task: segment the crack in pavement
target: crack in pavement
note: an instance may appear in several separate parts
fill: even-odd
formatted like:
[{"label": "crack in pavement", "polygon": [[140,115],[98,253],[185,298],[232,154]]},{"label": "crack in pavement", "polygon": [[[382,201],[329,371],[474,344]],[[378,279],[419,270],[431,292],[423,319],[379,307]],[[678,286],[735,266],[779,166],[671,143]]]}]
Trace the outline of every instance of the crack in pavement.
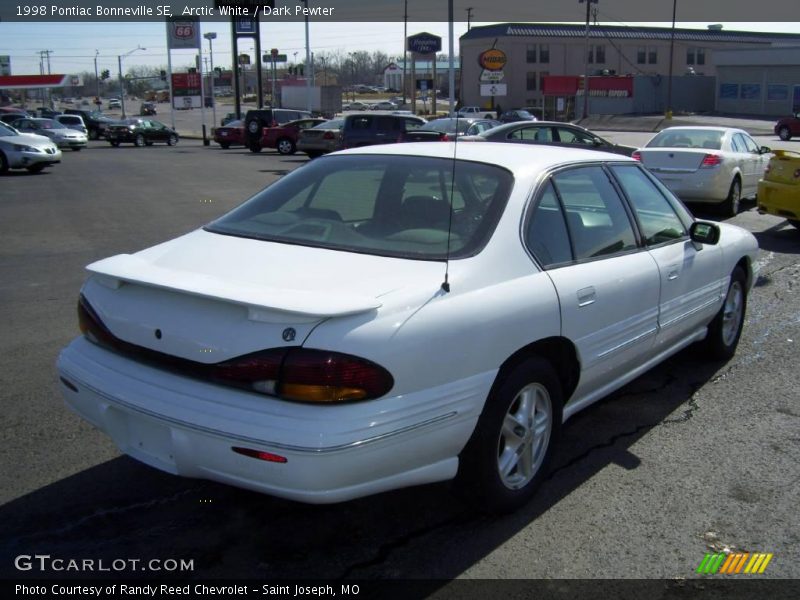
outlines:
[{"label": "crack in pavement", "polygon": [[172,502],[188,494],[195,492],[201,488],[197,486],[176,493],[170,496],[157,498],[129,505],[98,510],[60,528],[47,531],[41,531],[17,538],[14,541],[18,543],[44,538],[51,536],[60,536],[75,530],[95,519],[103,518],[109,516],[114,516],[128,512],[143,509],[149,509],[154,507]]}]

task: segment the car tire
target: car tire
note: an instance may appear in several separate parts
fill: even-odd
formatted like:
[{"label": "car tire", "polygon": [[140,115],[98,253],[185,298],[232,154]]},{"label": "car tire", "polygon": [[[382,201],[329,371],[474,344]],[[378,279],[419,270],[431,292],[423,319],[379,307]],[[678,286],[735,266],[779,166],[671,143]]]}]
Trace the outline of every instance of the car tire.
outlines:
[{"label": "car tire", "polygon": [[786,126],[779,127],[778,134],[779,138],[784,141],[789,141],[792,137],[790,128]]},{"label": "car tire", "polygon": [[143,135],[141,134],[137,134],[134,141],[134,145],[137,147],[144,147],[146,143],[146,141]]},{"label": "car tire", "polygon": [[6,173],[9,169],[9,164],[8,160],[5,155],[1,150],[0,153],[0,174],[2,174]]},{"label": "car tire", "polygon": [[256,143],[252,143],[248,145],[249,150],[254,153],[260,153],[262,149],[261,145]]},{"label": "car tire", "polygon": [[88,131],[88,136],[90,140],[95,140],[99,139],[99,134],[97,130],[95,129],[93,129]]},{"label": "car tire", "polygon": [[741,182],[738,177],[735,177],[731,184],[728,195],[723,204],[723,210],[725,215],[729,217],[735,217],[739,211],[741,200]]},{"label": "car tire", "polygon": [[178,141],[178,136],[175,134],[171,134],[168,139],[167,143],[169,146],[173,146],[177,145]]},{"label": "car tire", "polygon": [[742,268],[737,266],[732,272],[728,289],[724,302],[720,310],[709,325],[706,341],[707,350],[712,359],[729,360],[735,353],[742,332],[747,301],[746,290],[746,277]]},{"label": "car tire", "polygon": [[276,144],[276,148],[279,153],[283,155],[290,155],[296,153],[296,148],[295,144],[291,139],[287,138],[279,138]]},{"label": "car tire", "polygon": [[259,145],[263,134],[263,129],[269,125],[259,116],[252,115],[246,120],[244,132],[246,143],[249,146]]},{"label": "car tire", "polygon": [[501,373],[491,391],[472,435],[460,456],[457,484],[479,507],[493,513],[505,513],[515,510],[529,501],[547,475],[554,448],[560,436],[563,404],[562,389],[555,371],[549,362],[539,357],[529,357],[506,374]]},{"label": "car tire", "polygon": [[46,165],[45,164],[37,163],[39,164],[34,164],[27,167],[27,170],[31,173],[39,173],[44,169]]},{"label": "car tire", "polygon": [[118,147],[120,146],[120,142],[118,141],[111,141],[109,142],[112,147]]}]

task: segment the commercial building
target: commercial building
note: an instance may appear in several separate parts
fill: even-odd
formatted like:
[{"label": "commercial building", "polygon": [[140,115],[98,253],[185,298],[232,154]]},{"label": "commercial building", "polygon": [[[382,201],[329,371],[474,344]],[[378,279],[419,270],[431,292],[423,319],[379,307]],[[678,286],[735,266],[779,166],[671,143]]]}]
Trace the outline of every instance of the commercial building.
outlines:
[{"label": "commercial building", "polygon": [[[650,83],[623,86],[631,92],[649,87],[655,101],[646,103],[657,111],[666,108],[666,92],[668,76],[717,77],[718,66],[714,59],[715,54],[722,51],[771,48],[800,45],[800,34],[731,31],[715,26],[704,29],[694,29],[592,25],[589,29],[588,52],[585,25],[519,23],[506,23],[472,28],[460,38],[461,60],[461,104],[487,107],[500,104],[505,108],[555,105],[557,98],[545,93],[544,79],[550,76],[578,76],[581,82],[573,97],[561,96],[561,104],[580,103],[582,92],[582,79],[588,65],[589,76],[647,78]],[[492,71],[479,63],[481,56],[489,49],[498,50],[506,57],[502,62],[493,55]],[[681,89],[691,90],[693,86],[682,84],[670,100],[681,105]],[[590,95],[590,111],[594,95],[603,95],[601,90]],[[605,102],[605,108],[612,111],[614,103]],[[711,98],[703,100],[703,105],[714,104]],[[712,89],[713,85],[707,83],[702,87]]]}]

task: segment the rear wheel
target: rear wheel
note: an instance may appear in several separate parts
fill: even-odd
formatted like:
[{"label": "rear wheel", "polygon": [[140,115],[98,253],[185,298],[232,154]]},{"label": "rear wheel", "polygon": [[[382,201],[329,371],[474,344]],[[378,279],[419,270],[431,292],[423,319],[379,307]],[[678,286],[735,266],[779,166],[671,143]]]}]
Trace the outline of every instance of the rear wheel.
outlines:
[{"label": "rear wheel", "polygon": [[741,181],[737,178],[732,181],[727,199],[723,202],[723,210],[725,215],[732,218],[738,214],[741,200]]},{"label": "rear wheel", "polygon": [[730,359],[735,353],[742,332],[746,307],[746,277],[742,267],[736,267],[731,275],[728,291],[722,307],[709,326],[706,344],[712,358],[724,360]]},{"label": "rear wheel", "polygon": [[276,147],[279,153],[283,155],[290,155],[295,153],[296,149],[294,142],[288,138],[282,138],[277,141]]},{"label": "rear wheel", "polygon": [[538,357],[530,357],[496,383],[487,400],[472,436],[460,456],[458,482],[469,496],[491,512],[507,512],[520,507],[531,498],[547,474],[554,447],[560,435],[563,403],[561,386],[554,370],[548,362]]},{"label": "rear wheel", "polygon": [[5,155],[1,150],[0,152],[0,174],[6,173],[8,171],[9,167],[9,163]]},{"label": "rear wheel", "polygon": [[791,132],[788,126],[783,126],[779,129],[778,134],[779,138],[784,141],[787,141],[791,139]]},{"label": "rear wheel", "polygon": [[140,147],[144,147],[146,142],[144,136],[141,134],[137,134],[134,141],[135,146]]}]

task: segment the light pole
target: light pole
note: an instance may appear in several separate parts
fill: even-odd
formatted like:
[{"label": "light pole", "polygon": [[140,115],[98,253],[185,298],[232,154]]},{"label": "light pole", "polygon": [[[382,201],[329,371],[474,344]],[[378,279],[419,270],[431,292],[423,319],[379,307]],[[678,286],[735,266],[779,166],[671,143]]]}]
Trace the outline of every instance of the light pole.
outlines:
[{"label": "light pole", "polygon": [[673,0],[673,6],[672,21],[670,41],[669,68],[668,88],[667,99],[667,107],[665,114],[666,119],[672,119],[673,112],[672,109],[672,88],[673,66],[675,31],[676,10],[677,0]]},{"label": "light pole", "polygon": [[212,121],[215,127],[217,122],[216,111],[216,101],[214,81],[214,76],[215,74],[213,60],[213,41],[217,36],[216,32],[208,32],[203,34],[203,37],[208,40],[209,44],[210,66],[209,72],[210,74],[210,90],[212,101]]},{"label": "light pole", "polygon": [[94,59],[94,64],[96,84],[96,97],[99,98],[100,94],[100,88],[98,72],[98,68],[97,59],[99,55],[99,50],[97,50]]},{"label": "light pole", "polygon": [[351,67],[352,76],[351,77],[351,85],[352,99],[355,103],[355,83],[356,77],[355,58],[355,52],[349,52]]},{"label": "light pole", "polygon": [[597,4],[598,0],[579,0],[579,3],[586,3],[586,14],[584,60],[584,88],[583,118],[588,118],[589,114],[589,46],[590,26],[591,6],[592,2]]},{"label": "light pole", "polygon": [[[302,0],[305,6],[305,50],[306,52],[305,65],[306,70],[309,70],[309,74],[313,73],[313,67],[311,64],[309,32],[308,0]],[[306,89],[307,111],[312,112],[311,75],[306,76]]]},{"label": "light pole", "polygon": [[140,46],[136,46],[138,47],[122,55],[118,55],[118,72],[120,88],[120,94],[122,114],[122,118],[126,119],[125,100],[125,94],[123,74],[122,67],[122,59],[126,57],[139,50],[145,50],[147,49]]}]

